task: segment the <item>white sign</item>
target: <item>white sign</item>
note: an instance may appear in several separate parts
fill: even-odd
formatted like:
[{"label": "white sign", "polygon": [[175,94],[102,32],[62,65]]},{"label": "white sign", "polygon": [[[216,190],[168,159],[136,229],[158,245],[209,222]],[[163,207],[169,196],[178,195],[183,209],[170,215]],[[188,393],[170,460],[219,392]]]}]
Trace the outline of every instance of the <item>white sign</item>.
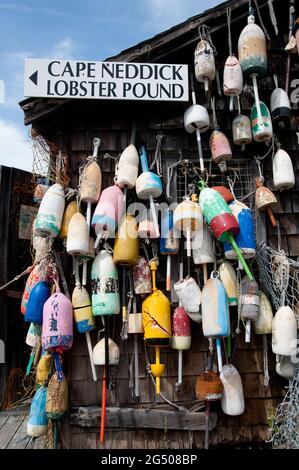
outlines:
[{"label": "white sign", "polygon": [[35,217],[37,216],[38,208],[31,206],[23,205],[22,204],[20,208],[19,225],[19,239],[25,239],[30,240],[32,235],[32,227]]},{"label": "white sign", "polygon": [[34,59],[25,59],[24,96],[35,97],[97,99],[140,100],[175,101],[188,101],[189,97],[188,78],[188,65],[170,64],[157,64],[110,62],[98,62],[66,60]]}]

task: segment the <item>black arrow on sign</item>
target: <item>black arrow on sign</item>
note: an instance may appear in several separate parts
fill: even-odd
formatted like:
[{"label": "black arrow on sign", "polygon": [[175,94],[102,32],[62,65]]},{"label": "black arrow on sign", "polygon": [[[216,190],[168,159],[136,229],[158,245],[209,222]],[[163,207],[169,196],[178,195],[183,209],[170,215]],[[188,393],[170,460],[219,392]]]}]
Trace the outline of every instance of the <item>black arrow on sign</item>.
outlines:
[{"label": "black arrow on sign", "polygon": [[38,71],[37,71],[33,73],[29,78],[35,85],[37,85],[38,77]]}]

